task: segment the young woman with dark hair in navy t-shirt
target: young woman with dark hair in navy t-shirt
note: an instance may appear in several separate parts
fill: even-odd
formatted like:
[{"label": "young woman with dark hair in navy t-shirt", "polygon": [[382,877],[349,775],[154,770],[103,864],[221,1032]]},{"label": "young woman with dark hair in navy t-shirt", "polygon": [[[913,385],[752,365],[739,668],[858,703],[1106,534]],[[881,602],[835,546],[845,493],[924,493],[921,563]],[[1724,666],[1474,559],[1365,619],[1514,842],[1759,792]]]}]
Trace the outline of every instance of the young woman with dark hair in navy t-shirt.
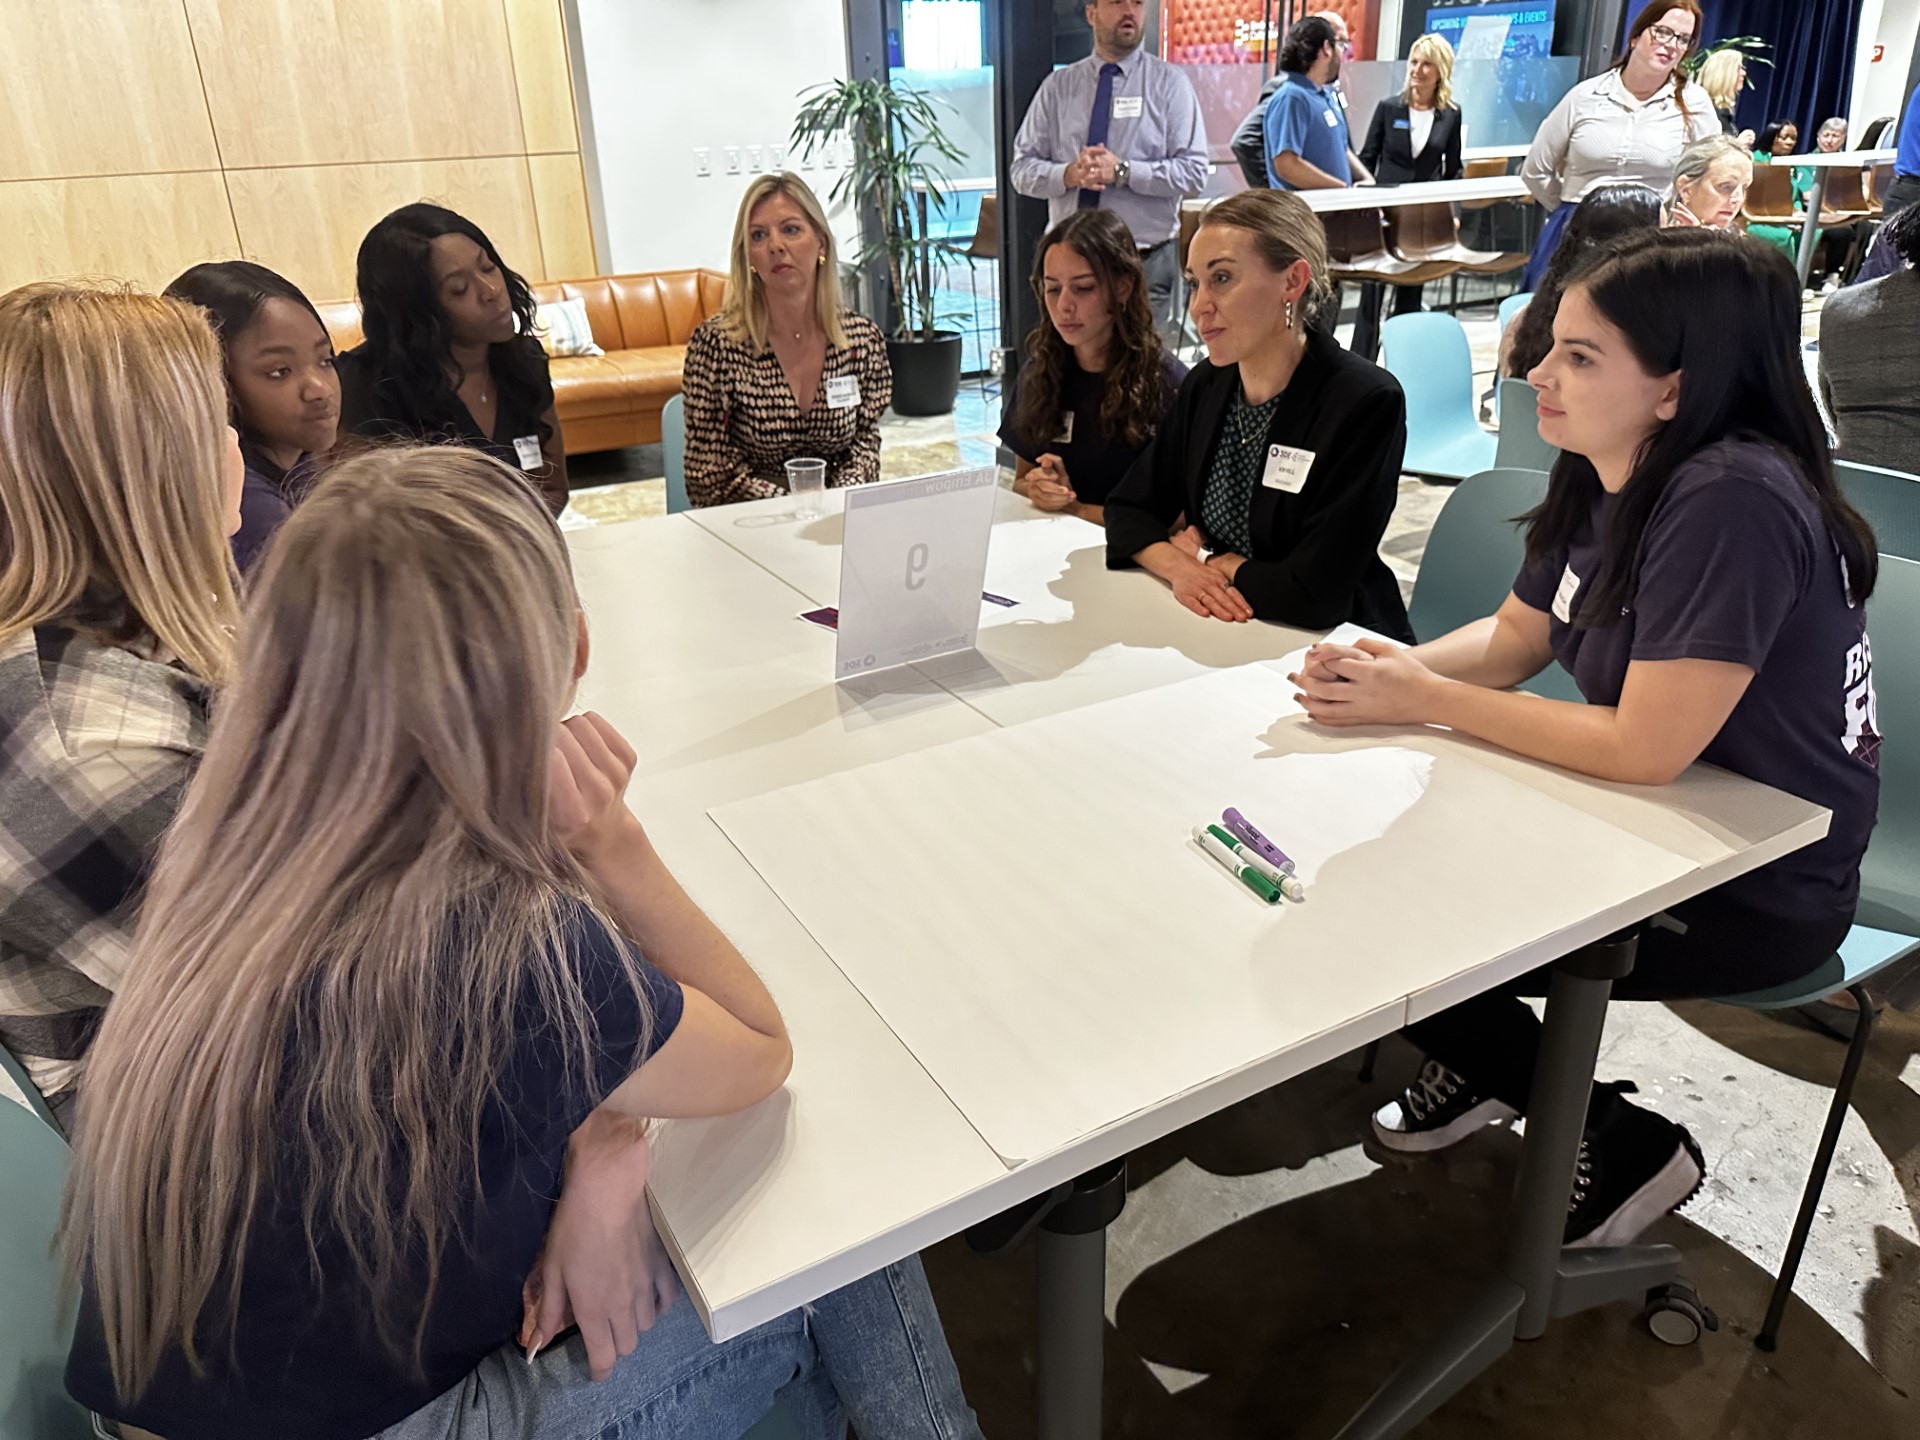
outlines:
[{"label": "young woman with dark hair in navy t-shirt", "polygon": [[236,677],[222,695],[204,760],[160,853],[123,990],[101,1024],[82,1097],[63,1241],[82,1296],[66,1384],[85,1406],[167,1440],[564,1440],[614,1433],[734,1440],[784,1394],[806,1434],[978,1439],[917,1260],[890,1267],[730,1341],[710,1342],[665,1258],[647,1212],[645,1119],[724,1114],[764,1100],[787,1076],[792,1052],[779,1010],[751,968],[671,876],[622,798],[636,756],[598,715],[563,720],[588,654],[564,544],[530,484],[478,451],[446,446],[363,454],[330,472],[275,536],[250,597]]},{"label": "young woman with dark hair in navy t-shirt", "polygon": [[[1296,679],[1308,714],[1323,724],[1434,723],[1609,781],[1663,785],[1701,758],[1831,809],[1828,836],[1671,910],[1684,929],[1649,926],[1616,997],[1654,999],[1733,993],[1789,982],[1818,968],[1848,932],[1878,797],[1878,747],[1865,608],[1878,568],[1873,534],[1837,491],[1823,431],[1801,368],[1799,285],[1786,257],[1760,242],[1711,232],[1669,230],[1620,241],[1572,279],[1553,323],[1554,347],[1533,373],[1543,437],[1563,450],[1544,502],[1529,518],[1526,563],[1499,612],[1420,647],[1316,646]],[[1517,993],[1544,994],[1543,970],[1508,992],[1483,995],[1408,1030],[1430,1058],[1413,1088],[1374,1117],[1375,1138],[1399,1152],[1434,1152],[1526,1105],[1540,1027]],[[1693,1195],[1704,1173],[1699,1150],[1685,1130],[1600,1086],[1589,1114],[1584,1167],[1567,1226],[1568,1244],[1620,1245]],[[1574,676],[1588,704],[1551,701],[1512,689],[1557,659]]]}]

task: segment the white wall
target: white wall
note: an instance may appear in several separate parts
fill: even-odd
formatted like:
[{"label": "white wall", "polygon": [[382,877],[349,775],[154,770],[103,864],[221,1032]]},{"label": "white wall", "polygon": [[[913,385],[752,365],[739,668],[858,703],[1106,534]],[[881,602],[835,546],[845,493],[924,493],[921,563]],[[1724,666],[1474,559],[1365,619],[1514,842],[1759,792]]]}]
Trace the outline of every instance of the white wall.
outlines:
[{"label": "white wall", "polygon": [[[1863,127],[1874,118],[1900,114],[1907,98],[1907,78],[1920,32],[1920,0],[1864,0],[1861,9],[1861,45],[1856,59],[1853,101],[1849,117],[1853,124],[1850,139],[1857,140]],[[1883,48],[1883,59],[1873,64],[1876,45]]]},{"label": "white wall", "polygon": [[[583,133],[590,133],[589,188],[597,191],[601,257],[610,274],[704,265],[724,272],[738,199],[750,179],[748,147],[762,146],[761,169],[776,168],[772,147],[786,145],[801,91],[846,74],[843,0],[572,0],[573,37]],[[811,170],[789,160],[823,195],[840,173],[815,159]],[[844,256],[855,232],[836,214],[836,231]],[[696,147],[709,151],[709,175],[696,175]],[[740,174],[727,174],[728,147],[740,150]]]}]

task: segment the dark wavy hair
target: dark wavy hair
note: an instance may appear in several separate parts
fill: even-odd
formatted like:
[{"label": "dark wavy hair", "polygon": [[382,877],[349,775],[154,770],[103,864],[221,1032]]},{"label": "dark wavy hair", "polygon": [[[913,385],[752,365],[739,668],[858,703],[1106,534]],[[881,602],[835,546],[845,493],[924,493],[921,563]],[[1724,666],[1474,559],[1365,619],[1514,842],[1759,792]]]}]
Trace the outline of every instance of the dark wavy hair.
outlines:
[{"label": "dark wavy hair", "polygon": [[1056,246],[1065,244],[1088,263],[1110,307],[1113,322],[1099,423],[1107,438],[1130,447],[1144,446],[1152,437],[1164,410],[1164,350],[1153,321],[1144,271],[1130,230],[1112,211],[1094,209],[1073,212],[1042,237],[1030,279],[1044,315],[1025,340],[1025,363],[1019,374],[1012,429],[1031,444],[1039,444],[1060,430],[1062,392],[1072,351],[1047,317],[1044,268],[1047,255]]},{"label": "dark wavy hair", "polygon": [[1533,297],[1514,322],[1514,342],[1509,355],[1507,375],[1522,379],[1545,358],[1552,345],[1552,328],[1563,290],[1571,273],[1598,247],[1632,231],[1658,229],[1664,204],[1660,195],[1648,186],[1636,183],[1614,183],[1594,189],[1577,206],[1563,232],[1561,241]]},{"label": "dark wavy hair", "polygon": [[[1676,414],[1645,440],[1608,519],[1599,574],[1583,587],[1574,612],[1574,625],[1598,628],[1613,623],[1634,600],[1644,530],[1677,471],[1703,448],[1733,438],[1765,442],[1792,462],[1845,564],[1851,600],[1865,602],[1878,576],[1873,531],[1838,491],[1824,427],[1806,380],[1801,356],[1801,292],[1794,266],[1778,248],[1747,237],[1697,229],[1668,229],[1627,237],[1602,250],[1571,278],[1603,317],[1621,331],[1636,360],[1649,375],[1681,374]],[[1525,517],[1527,560],[1536,564],[1570,544],[1604,493],[1596,470],[1587,457],[1563,451],[1552,472],[1545,501]]]},{"label": "dark wavy hair", "polygon": [[1304,74],[1312,67],[1325,45],[1336,40],[1336,33],[1331,22],[1322,15],[1313,14],[1297,22],[1285,33],[1279,58],[1279,69],[1284,72]]},{"label": "dark wavy hair", "polygon": [[[330,333],[316,308],[300,289],[274,271],[247,260],[202,263],[191,267],[167,285],[163,294],[204,309],[221,346],[223,357],[230,360],[230,343],[251,326],[268,300],[278,298],[293,302],[310,314],[323,333]],[[232,403],[232,388],[229,376],[230,413],[243,439],[254,440],[237,405]]]},{"label": "dark wavy hair", "polygon": [[[535,303],[528,282],[506,265],[488,237],[475,223],[444,207],[424,202],[403,206],[377,221],[364,239],[357,254],[356,275],[367,361],[377,394],[391,417],[422,429],[456,404],[455,388],[447,373],[451,355],[448,325],[433,284],[429,256],[432,241],[448,233],[465,236],[481,248],[504,277],[519,331],[512,339],[490,346],[489,368],[503,398],[539,417],[554,403],[545,355],[534,331]],[[543,447],[551,437],[553,428],[542,419],[538,426]]]},{"label": "dark wavy hair", "polygon": [[1911,205],[1904,208],[1884,224],[1879,239],[1880,243],[1890,247],[1909,265],[1920,265],[1920,205]]}]

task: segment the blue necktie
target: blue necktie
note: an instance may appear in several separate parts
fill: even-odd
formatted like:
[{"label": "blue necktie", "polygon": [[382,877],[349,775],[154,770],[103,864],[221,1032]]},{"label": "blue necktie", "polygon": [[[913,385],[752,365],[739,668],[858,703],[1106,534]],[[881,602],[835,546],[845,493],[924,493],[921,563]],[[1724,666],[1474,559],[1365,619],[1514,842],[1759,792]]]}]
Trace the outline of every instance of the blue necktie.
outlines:
[{"label": "blue necktie", "polygon": [[[1107,63],[1101,68],[1090,119],[1086,143],[1088,147],[1104,146],[1108,138],[1112,115],[1114,83],[1121,73],[1119,64]],[[1096,208],[1100,203],[1102,191],[1082,188],[1079,193],[1078,207],[1082,209]]]}]

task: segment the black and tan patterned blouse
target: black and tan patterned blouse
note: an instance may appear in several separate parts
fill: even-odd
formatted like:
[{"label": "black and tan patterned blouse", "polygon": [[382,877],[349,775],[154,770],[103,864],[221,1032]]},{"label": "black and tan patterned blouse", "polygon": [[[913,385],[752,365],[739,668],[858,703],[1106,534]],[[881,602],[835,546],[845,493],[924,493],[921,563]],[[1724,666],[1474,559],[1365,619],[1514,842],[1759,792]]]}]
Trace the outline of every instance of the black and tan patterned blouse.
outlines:
[{"label": "black and tan patterned blouse", "polygon": [[[708,506],[769,497],[786,493],[784,466],[788,459],[809,457],[827,460],[827,485],[837,487],[871,483],[880,477],[879,419],[891,398],[891,372],[884,337],[872,320],[843,310],[840,322],[849,342],[844,348],[828,344],[819,386],[804,414],[770,346],[758,355],[726,334],[717,315],[706,320],[692,334],[685,357],[683,384],[686,430],[685,479],[692,505]],[[857,382],[857,401],[828,404],[829,381]],[[834,386],[838,401],[845,384]]]}]

